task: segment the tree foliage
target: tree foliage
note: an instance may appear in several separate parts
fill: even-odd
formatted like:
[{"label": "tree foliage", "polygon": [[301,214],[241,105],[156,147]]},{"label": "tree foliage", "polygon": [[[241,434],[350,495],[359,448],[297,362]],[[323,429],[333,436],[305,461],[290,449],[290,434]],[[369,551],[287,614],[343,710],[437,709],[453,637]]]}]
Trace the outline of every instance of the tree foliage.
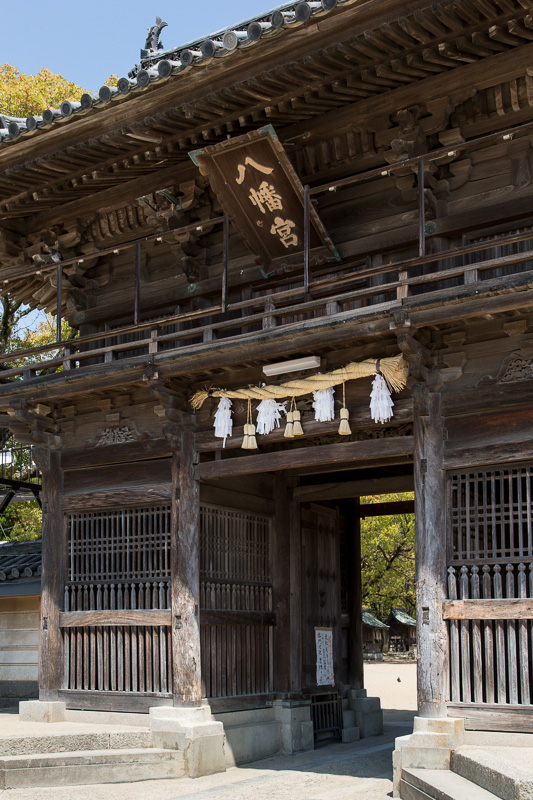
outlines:
[{"label": "tree foliage", "polygon": [[[0,113],[10,116],[25,118],[30,115],[39,115],[47,108],[57,108],[64,100],[77,101],[86,90],[74,83],[66,79],[60,74],[54,74],[48,68],[44,67],[34,76],[21,73],[15,66],[5,63],[0,65]],[[113,74],[104,83],[108,86],[116,86],[119,78]]]},{"label": "tree foliage", "polygon": [[0,66],[0,113],[17,117],[24,117],[34,114],[39,114],[45,109],[50,107],[55,108],[64,100],[78,101],[85,90],[74,83],[68,81],[60,74],[55,74],[43,66],[36,76],[22,74],[15,66],[5,63]]},{"label": "tree foliage", "polygon": [[[0,342],[0,346],[10,351],[31,349],[46,344],[54,342],[56,335],[56,319],[50,314],[44,315],[32,325],[24,328],[22,323],[23,317],[16,315],[27,313],[26,308],[21,309],[17,307],[17,311],[13,313],[13,324],[9,329],[7,340]],[[35,500],[11,503],[6,510],[0,517],[0,538],[7,538],[11,540],[24,540],[38,537],[41,533],[42,521],[41,509]],[[26,462],[22,463],[22,454],[18,449],[13,437],[9,434],[3,438],[2,449],[16,448],[12,451],[11,460],[15,476],[19,476],[21,480],[28,481],[31,477],[27,472],[31,468]],[[62,320],[62,340],[68,339],[72,333],[66,320]],[[30,364],[35,362],[35,357],[28,357],[17,362],[18,367],[25,363]],[[46,358],[54,358],[58,351],[52,350],[45,355]]]},{"label": "tree foliage", "polygon": [[[369,607],[373,614],[382,620],[387,616],[392,606],[401,607],[411,614],[415,612],[415,562],[414,513],[378,517],[369,517],[362,520],[361,526],[362,575],[363,607]],[[384,496],[362,497],[361,504],[413,499],[413,493],[397,493]]]}]

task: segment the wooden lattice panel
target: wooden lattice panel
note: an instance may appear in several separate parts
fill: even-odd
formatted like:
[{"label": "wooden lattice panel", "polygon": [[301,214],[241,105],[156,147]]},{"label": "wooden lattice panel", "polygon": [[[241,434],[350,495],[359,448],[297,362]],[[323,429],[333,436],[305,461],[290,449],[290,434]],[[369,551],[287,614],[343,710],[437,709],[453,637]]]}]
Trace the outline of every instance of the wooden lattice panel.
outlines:
[{"label": "wooden lattice panel", "polygon": [[225,581],[240,581],[264,583],[271,583],[270,544],[270,533],[271,521],[268,516],[221,508],[215,506],[203,505],[201,511],[201,554],[200,573],[202,579],[221,579]]},{"label": "wooden lattice panel", "polygon": [[[533,634],[529,600],[533,597],[533,564],[508,563],[503,570],[499,564],[456,568],[448,567],[448,593],[451,609],[447,615],[450,650],[450,700],[454,703],[524,706],[530,708],[533,697],[533,675],[532,670]],[[454,601],[470,602],[464,613]],[[488,604],[489,608],[481,610],[483,604]]]},{"label": "wooden lattice panel", "polygon": [[449,475],[449,539],[451,547],[450,561],[496,561],[504,559],[527,559],[533,557],[533,518],[531,506],[533,492],[532,481],[532,467],[527,465],[505,467],[460,472]]},{"label": "wooden lattice panel", "polygon": [[152,507],[113,511],[105,511],[70,514],[68,518],[69,544],[69,581],[84,582],[118,580],[168,578],[170,574],[170,506]]}]

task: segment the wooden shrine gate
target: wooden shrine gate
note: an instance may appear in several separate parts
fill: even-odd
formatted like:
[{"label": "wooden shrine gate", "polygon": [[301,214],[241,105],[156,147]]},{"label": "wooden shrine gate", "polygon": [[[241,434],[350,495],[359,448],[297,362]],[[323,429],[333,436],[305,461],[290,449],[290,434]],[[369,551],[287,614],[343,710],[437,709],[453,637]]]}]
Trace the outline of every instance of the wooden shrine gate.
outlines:
[{"label": "wooden shrine gate", "polygon": [[532,668],[533,646],[533,464],[516,464],[458,471],[448,475],[448,534],[449,538],[448,599],[444,604],[444,616],[448,621],[450,664],[450,698],[448,714],[465,717],[465,727],[475,729],[533,731],[533,679]]},{"label": "wooden shrine gate", "polygon": [[[60,614],[64,659],[64,688],[59,694],[72,708],[146,710],[152,705],[172,703],[172,674],[170,540],[170,503],[152,507],[72,513],[65,518],[68,531],[68,572],[64,593],[64,611]],[[201,505],[200,603],[203,692],[208,698],[226,699],[250,695],[265,695],[272,691],[272,638],[271,517],[215,506]]]}]

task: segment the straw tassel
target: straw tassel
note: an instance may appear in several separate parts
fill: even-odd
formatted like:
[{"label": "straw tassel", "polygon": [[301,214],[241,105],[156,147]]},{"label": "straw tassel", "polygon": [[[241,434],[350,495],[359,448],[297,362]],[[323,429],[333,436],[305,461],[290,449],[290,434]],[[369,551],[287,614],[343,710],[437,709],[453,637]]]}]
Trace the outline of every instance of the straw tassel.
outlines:
[{"label": "straw tassel", "polygon": [[340,412],[340,422],[338,432],[341,435],[351,435],[351,429],[349,423],[349,412],[346,407],[345,394],[345,385],[343,382],[343,406]]},{"label": "straw tassel", "polygon": [[255,425],[251,423],[252,417],[251,404],[251,400],[248,400],[247,422],[244,426],[244,434],[243,438],[242,449],[252,450],[254,449],[258,449],[255,432],[256,433]]},{"label": "straw tassel", "polygon": [[301,423],[301,415],[299,410],[295,407],[293,411],[293,435],[296,436],[303,435],[303,429]]},{"label": "straw tassel", "polygon": [[292,410],[287,413],[286,420],[286,424],[284,432],[284,438],[294,438],[294,425],[293,423],[294,413]]}]

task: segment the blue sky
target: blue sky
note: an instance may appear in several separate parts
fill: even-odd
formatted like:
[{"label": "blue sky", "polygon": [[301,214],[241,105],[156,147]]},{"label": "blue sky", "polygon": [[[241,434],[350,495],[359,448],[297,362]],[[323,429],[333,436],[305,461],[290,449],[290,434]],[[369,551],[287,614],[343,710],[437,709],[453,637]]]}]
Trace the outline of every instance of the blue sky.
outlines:
[{"label": "blue sky", "polygon": [[0,12],[0,29],[2,33],[2,43],[0,47],[0,63],[10,63],[24,73],[35,74],[43,66],[90,91],[97,91],[111,73],[123,77],[139,60],[139,49],[144,46],[147,28],[154,24],[157,14],[169,24],[160,37],[165,49],[183,44],[262,13],[279,4],[281,0],[192,0],[156,0],[148,3],[144,0],[130,0],[124,3],[112,0],[24,0],[19,4],[3,0]]}]

